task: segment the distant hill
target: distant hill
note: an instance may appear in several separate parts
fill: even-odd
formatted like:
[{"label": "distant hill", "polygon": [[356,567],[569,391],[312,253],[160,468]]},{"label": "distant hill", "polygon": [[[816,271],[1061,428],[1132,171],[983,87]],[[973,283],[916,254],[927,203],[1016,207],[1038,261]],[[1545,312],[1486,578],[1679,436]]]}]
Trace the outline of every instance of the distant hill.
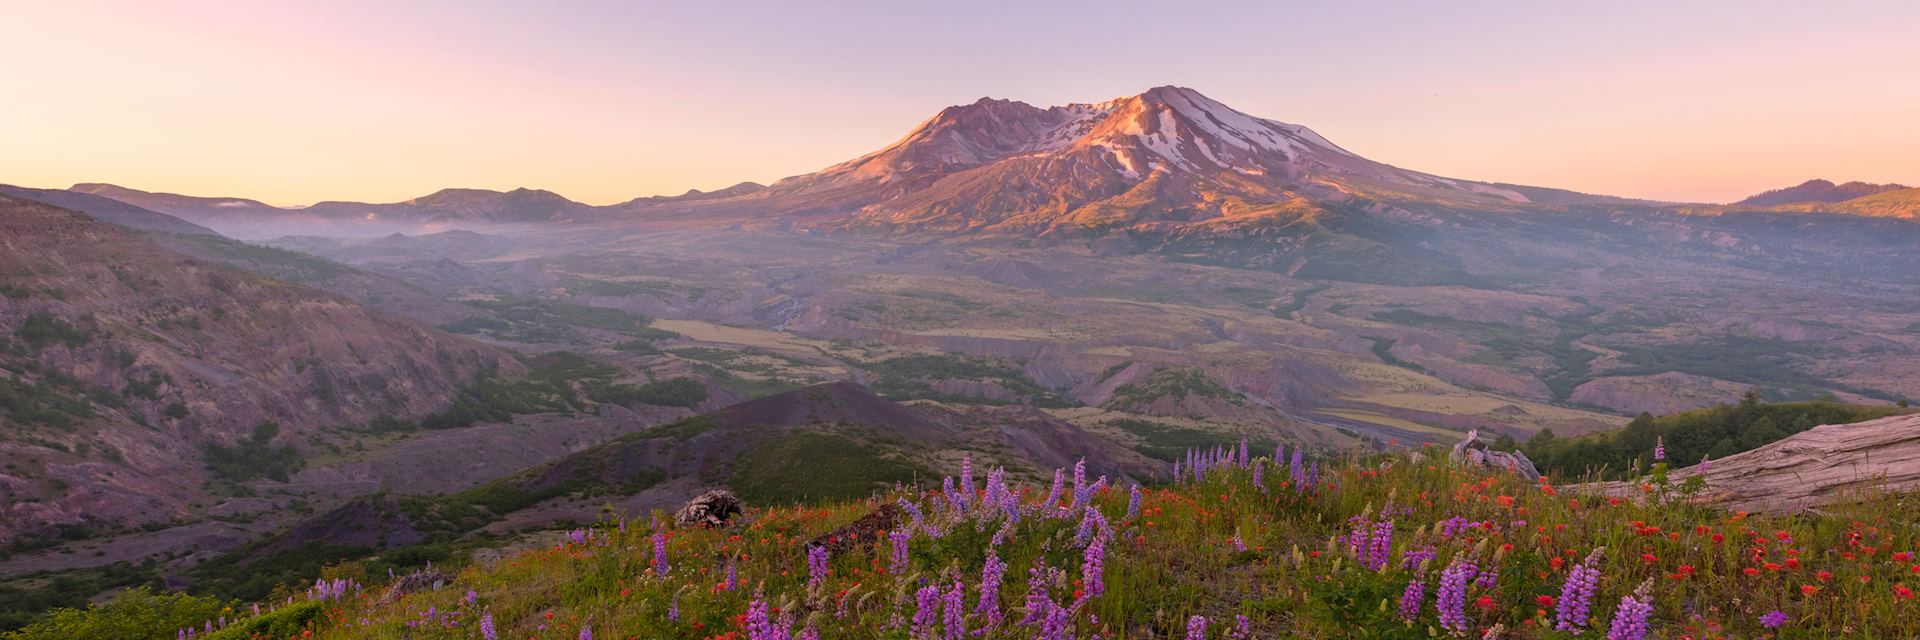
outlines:
[{"label": "distant hill", "polygon": [[1771,206],[1800,203],[1819,202],[1833,203],[1908,188],[1898,184],[1873,184],[1856,181],[1838,184],[1822,179],[1813,179],[1795,186],[1772,190],[1749,197],[1733,204],[1749,206]]},{"label": "distant hill", "polygon": [[191,235],[219,236],[214,230],[181,219],[104,196],[81,192],[53,189],[37,189],[0,184],[0,194],[79,211],[102,221],[138,230]]},{"label": "distant hill", "polygon": [[[459,389],[486,372],[513,374],[524,369],[506,353],[410,321],[379,313],[340,296],[235,270],[163,248],[138,232],[45,203],[0,195],[0,417],[0,455],[11,463],[0,475],[0,542],[65,526],[82,530],[164,522],[191,516],[204,495],[209,447],[253,447],[263,460],[277,447],[295,445],[323,426],[364,423],[383,416],[421,416],[451,405]],[[216,236],[169,234],[165,237],[232,242]],[[278,426],[261,437],[260,425],[270,422]]]}]

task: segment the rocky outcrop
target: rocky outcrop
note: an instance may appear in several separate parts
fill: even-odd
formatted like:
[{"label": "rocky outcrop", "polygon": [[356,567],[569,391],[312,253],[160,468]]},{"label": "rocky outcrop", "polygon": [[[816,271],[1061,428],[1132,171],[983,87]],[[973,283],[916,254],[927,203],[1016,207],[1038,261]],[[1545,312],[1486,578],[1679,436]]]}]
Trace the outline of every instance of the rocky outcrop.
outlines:
[{"label": "rocky outcrop", "polygon": [[[1695,476],[1704,478],[1706,489],[1692,498],[1696,501],[1748,512],[1793,513],[1852,498],[1867,490],[1904,491],[1920,486],[1920,415],[1903,415],[1850,424],[1823,425],[1747,452],[1670,472],[1668,481],[1679,486]],[[1612,496],[1633,496],[1644,492],[1638,483],[1610,482],[1585,487]]]}]

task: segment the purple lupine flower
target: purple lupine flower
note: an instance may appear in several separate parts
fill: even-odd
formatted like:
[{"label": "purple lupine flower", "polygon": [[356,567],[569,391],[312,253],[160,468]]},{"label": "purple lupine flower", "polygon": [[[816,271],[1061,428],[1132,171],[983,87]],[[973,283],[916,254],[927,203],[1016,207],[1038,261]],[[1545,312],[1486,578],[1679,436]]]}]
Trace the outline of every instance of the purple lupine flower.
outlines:
[{"label": "purple lupine flower", "polygon": [[1087,482],[1085,461],[1083,457],[1075,463],[1073,475],[1073,501],[1069,511],[1077,511],[1086,505],[1090,493]]},{"label": "purple lupine flower", "polygon": [[1142,501],[1142,492],[1139,484],[1134,484],[1131,489],[1128,508],[1126,512],[1125,521],[1132,521],[1139,518]]},{"label": "purple lupine flower", "polygon": [[1043,619],[1053,604],[1047,593],[1043,565],[1036,563],[1029,571],[1028,590],[1024,597],[1025,607],[1027,612],[1019,624],[1024,625],[1032,624]]},{"label": "purple lupine flower", "polygon": [[749,640],[773,640],[775,636],[774,626],[769,617],[769,606],[761,597],[757,596],[750,602],[745,622]]},{"label": "purple lupine flower", "polygon": [[1191,467],[1193,479],[1196,484],[1204,481],[1205,477],[1205,473],[1207,469],[1203,459],[1202,461]]},{"label": "purple lupine flower", "polygon": [[1350,517],[1351,528],[1345,539],[1349,554],[1357,560],[1364,561],[1366,556],[1370,551],[1370,545],[1368,539],[1371,533],[1370,521],[1360,513]]},{"label": "purple lupine flower", "polygon": [[1103,578],[1105,551],[1105,545],[1101,536],[1094,536],[1086,548],[1083,555],[1082,575],[1083,599],[1091,599],[1104,593],[1104,582]]},{"label": "purple lupine flower", "polygon": [[1041,616],[1041,629],[1037,638],[1044,640],[1068,640],[1071,623],[1070,610],[1055,603],[1050,599],[1046,599],[1042,605],[1045,613]]},{"label": "purple lupine flower", "polygon": [[1666,450],[1664,446],[1664,442],[1663,437],[1657,436],[1656,439],[1656,446],[1654,450],[1654,460],[1657,462],[1664,462],[1666,459]]},{"label": "purple lupine flower", "polygon": [[1005,479],[1005,473],[1003,468],[995,468],[1001,474],[998,480],[1000,500],[998,504],[1004,515],[1011,521],[1016,522],[1020,521],[1020,496],[1007,485]]},{"label": "purple lupine flower", "polygon": [[912,638],[927,639],[934,637],[933,630],[939,613],[940,589],[936,586],[926,586],[919,589],[916,593],[916,609],[912,619]]},{"label": "purple lupine flower", "polygon": [[1063,491],[1064,469],[1056,468],[1052,484],[1048,494],[1042,504],[1043,509],[1043,513],[1052,513],[1056,510]]},{"label": "purple lupine flower", "polygon": [[1184,477],[1182,473],[1182,463],[1176,460],[1173,464],[1173,469],[1172,476],[1176,483],[1183,481]]},{"label": "purple lupine flower", "polygon": [[1318,485],[1318,480],[1321,474],[1321,468],[1319,460],[1315,460],[1311,464],[1306,481],[1304,486],[1313,487]]},{"label": "purple lupine flower", "polygon": [[1604,548],[1596,548],[1585,560],[1570,571],[1556,606],[1556,630],[1576,632],[1585,628],[1588,622],[1590,608],[1600,576],[1598,567]]},{"label": "purple lupine flower", "polygon": [[1789,620],[1787,615],[1777,609],[1769,612],[1760,617],[1760,621],[1763,626],[1768,629],[1776,629],[1786,624]]},{"label": "purple lupine flower", "polygon": [[1441,626],[1457,635],[1463,635],[1471,627],[1466,617],[1466,593],[1468,584],[1478,569],[1473,561],[1457,556],[1442,573],[1438,582],[1435,607],[1438,612]]},{"label": "purple lupine flower", "polygon": [[724,571],[723,590],[730,592],[734,590],[739,585],[736,562],[730,557]]},{"label": "purple lupine flower", "polygon": [[1097,509],[1089,509],[1083,512],[1077,528],[1075,542],[1077,544],[1085,544],[1094,531],[1095,520],[1099,517]]},{"label": "purple lupine flower", "polygon": [[1251,640],[1252,636],[1251,623],[1250,619],[1244,615],[1236,615],[1235,627],[1229,632],[1228,637],[1231,640]]},{"label": "purple lupine flower", "polygon": [[1245,552],[1248,550],[1241,536],[1240,532],[1236,531],[1232,536],[1230,540],[1231,546],[1234,548],[1236,552]]},{"label": "purple lupine flower", "polygon": [[981,614],[986,620],[986,629],[990,630],[995,628],[1004,620],[999,601],[999,592],[1007,565],[1001,561],[995,552],[990,549],[982,569],[979,599],[975,612]]},{"label": "purple lupine flower", "polygon": [[985,509],[1002,509],[1005,501],[1004,472],[999,466],[989,470],[986,481],[985,492],[981,507]]},{"label": "purple lupine flower", "polygon": [[1290,479],[1297,488],[1303,488],[1306,480],[1305,468],[1305,464],[1303,452],[1304,447],[1294,449],[1289,465]]},{"label": "purple lupine flower", "polygon": [[1248,466],[1250,461],[1250,452],[1248,440],[1243,437],[1240,441],[1237,456],[1238,458],[1237,463],[1239,467],[1244,468]]},{"label": "purple lupine flower", "polygon": [[1475,585],[1483,590],[1492,590],[1497,584],[1500,573],[1498,566],[1482,568],[1479,574],[1474,581]]},{"label": "purple lupine flower", "polygon": [[959,493],[961,503],[963,507],[970,507],[975,496],[971,460],[969,455],[963,456]]},{"label": "purple lupine flower", "polygon": [[1194,615],[1188,618],[1186,640],[1205,640],[1206,636],[1207,620],[1204,616]]},{"label": "purple lupine flower", "polygon": [[819,590],[823,585],[828,573],[829,553],[826,547],[822,545],[813,547],[808,552],[808,567],[809,575],[808,586],[809,590]]},{"label": "purple lupine flower", "polygon": [[1710,460],[1710,456],[1704,453],[1698,466],[1698,470],[1703,473],[1709,469]]},{"label": "purple lupine flower", "polygon": [[1378,571],[1383,569],[1389,564],[1394,533],[1394,522],[1390,519],[1382,519],[1375,524],[1370,538],[1367,556],[1363,561],[1370,570]]},{"label": "purple lupine flower", "polygon": [[810,625],[803,629],[799,636],[795,640],[821,640],[819,631],[817,627]]},{"label": "purple lupine flower", "polygon": [[593,640],[593,636],[591,626],[590,624],[583,623],[577,640]]},{"label": "purple lupine flower", "polygon": [[674,622],[678,622],[680,618],[680,609],[678,604],[680,592],[676,591],[671,598],[667,615],[668,619]]},{"label": "purple lupine flower", "polygon": [[1622,598],[1617,608],[1606,640],[1645,640],[1649,630],[1648,620],[1653,610],[1649,593],[1651,582],[1644,582],[1631,594]]},{"label": "purple lupine flower", "polygon": [[924,514],[914,502],[909,501],[904,498],[898,498],[898,505],[909,514],[912,522],[912,528],[917,530],[924,527]]},{"label": "purple lupine flower", "polygon": [[479,628],[481,636],[483,640],[499,640],[495,626],[494,619],[490,612],[482,614],[479,623]]},{"label": "purple lupine flower", "polygon": [[652,537],[654,554],[653,561],[653,568],[656,576],[666,576],[670,569],[667,557],[667,539],[665,533],[655,533]]},{"label": "purple lupine flower", "polygon": [[1256,461],[1253,465],[1253,477],[1252,479],[1253,485],[1264,494],[1267,490],[1264,484],[1264,470],[1265,464]]},{"label": "purple lupine flower", "polygon": [[946,640],[960,640],[966,635],[964,600],[964,583],[956,579],[945,595],[943,605],[943,624]]},{"label": "purple lupine flower", "polygon": [[1398,613],[1403,620],[1410,623],[1417,618],[1424,599],[1424,581],[1416,576],[1408,584],[1403,591],[1399,604]]},{"label": "purple lupine flower", "polygon": [[1413,549],[1409,549],[1404,552],[1402,556],[1401,568],[1411,570],[1418,569],[1422,563],[1432,560],[1437,558],[1437,551],[1431,547],[1427,547],[1417,550]]},{"label": "purple lupine flower", "polygon": [[904,577],[908,570],[910,560],[908,547],[911,536],[909,532],[897,529],[889,533],[892,555],[889,570],[893,575]]},{"label": "purple lupine flower", "polygon": [[963,500],[958,497],[952,477],[948,476],[943,478],[942,495],[948,505],[949,510],[956,513],[963,511]]}]

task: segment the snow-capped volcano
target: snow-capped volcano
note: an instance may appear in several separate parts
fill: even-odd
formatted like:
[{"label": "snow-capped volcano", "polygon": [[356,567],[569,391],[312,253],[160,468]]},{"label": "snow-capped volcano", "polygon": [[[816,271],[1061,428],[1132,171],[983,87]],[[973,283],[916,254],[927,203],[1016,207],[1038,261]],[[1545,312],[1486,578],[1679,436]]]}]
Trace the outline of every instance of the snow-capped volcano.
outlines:
[{"label": "snow-capped volcano", "polygon": [[1305,126],[1251,116],[1187,88],[1166,86],[1118,99],[1043,108],[1016,101],[988,98],[942,110],[887,147],[818,172],[784,179],[748,195],[699,202],[635,202],[635,207],[671,207],[702,211],[723,210],[782,218],[795,214],[829,226],[890,226],[933,230],[1046,229],[1239,218],[1304,198],[1313,201],[1375,197],[1393,200],[1460,200],[1506,206],[1530,202],[1521,191],[1492,184],[1450,179],[1386,165],[1349,152]]}]

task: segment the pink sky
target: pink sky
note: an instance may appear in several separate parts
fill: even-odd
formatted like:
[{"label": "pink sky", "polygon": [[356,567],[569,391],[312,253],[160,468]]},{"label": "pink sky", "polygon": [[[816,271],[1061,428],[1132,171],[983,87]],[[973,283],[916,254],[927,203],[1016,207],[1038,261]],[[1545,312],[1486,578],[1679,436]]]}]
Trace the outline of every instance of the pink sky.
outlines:
[{"label": "pink sky", "polygon": [[942,107],[993,95],[1042,105],[1105,100],[1164,84],[1189,86],[1253,115],[1307,125],[1352,151],[1395,165],[1445,175],[1665,200],[1724,201],[1813,178],[1920,183],[1920,2],[1310,3],[663,3],[353,2],[324,3],[100,2],[14,3],[0,24],[0,60],[9,61],[0,99],[0,183],[45,187],[99,180],[144,189],[303,204],[325,199],[397,201],[446,187],[543,188],[595,204],[809,172],[881,147]]}]

